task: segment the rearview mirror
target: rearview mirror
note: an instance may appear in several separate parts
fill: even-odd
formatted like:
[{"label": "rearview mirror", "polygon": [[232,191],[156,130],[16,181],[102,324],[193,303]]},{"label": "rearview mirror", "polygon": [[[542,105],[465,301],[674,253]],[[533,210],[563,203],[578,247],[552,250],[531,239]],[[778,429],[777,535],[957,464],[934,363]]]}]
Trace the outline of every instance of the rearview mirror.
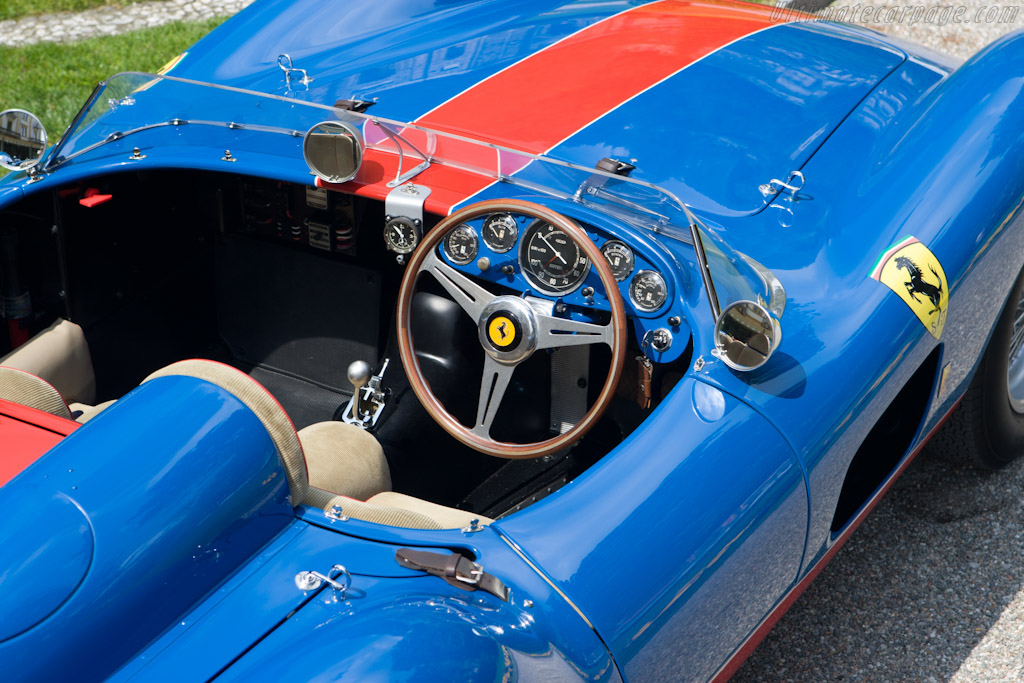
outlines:
[{"label": "rearview mirror", "polygon": [[303,144],[303,154],[308,165],[315,175],[328,182],[335,183],[347,182],[355,177],[360,167],[362,159],[363,141],[359,130],[350,123],[341,121],[327,121],[315,125],[306,134]]},{"label": "rearview mirror", "polygon": [[23,171],[31,169],[41,161],[48,144],[47,134],[39,118],[29,112],[18,109],[10,109],[0,112],[0,166],[11,171]]},{"label": "rearview mirror", "polygon": [[771,356],[781,341],[781,328],[777,319],[773,317],[763,305],[749,301],[738,301],[728,306],[723,310],[716,323],[714,332],[717,354],[730,368],[740,371],[750,371],[762,366]]}]

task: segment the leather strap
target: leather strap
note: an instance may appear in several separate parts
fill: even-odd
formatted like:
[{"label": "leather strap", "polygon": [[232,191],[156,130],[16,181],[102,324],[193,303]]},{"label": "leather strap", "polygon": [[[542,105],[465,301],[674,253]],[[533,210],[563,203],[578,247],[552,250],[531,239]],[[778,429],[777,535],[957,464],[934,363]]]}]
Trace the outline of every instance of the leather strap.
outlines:
[{"label": "leather strap", "polygon": [[500,579],[483,571],[480,565],[457,553],[435,553],[407,548],[402,548],[396,551],[395,560],[404,567],[420,571],[441,578],[454,587],[467,591],[483,590],[494,595],[504,601],[508,601],[510,591]]}]

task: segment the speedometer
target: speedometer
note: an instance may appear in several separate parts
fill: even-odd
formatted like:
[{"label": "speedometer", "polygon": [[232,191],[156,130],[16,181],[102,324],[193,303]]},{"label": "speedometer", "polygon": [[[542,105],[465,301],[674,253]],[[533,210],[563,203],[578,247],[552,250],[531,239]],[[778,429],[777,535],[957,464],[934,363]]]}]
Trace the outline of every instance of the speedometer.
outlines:
[{"label": "speedometer", "polygon": [[563,231],[545,222],[537,220],[527,229],[522,240],[519,254],[521,269],[529,283],[543,293],[555,295],[571,292],[581,284],[589,271],[590,261],[576,242]]}]

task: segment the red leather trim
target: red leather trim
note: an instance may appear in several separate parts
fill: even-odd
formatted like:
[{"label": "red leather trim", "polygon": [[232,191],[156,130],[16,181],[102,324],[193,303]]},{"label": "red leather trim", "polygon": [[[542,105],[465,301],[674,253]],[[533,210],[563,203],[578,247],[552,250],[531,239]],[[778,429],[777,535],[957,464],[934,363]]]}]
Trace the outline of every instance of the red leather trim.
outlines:
[{"label": "red leather trim", "polygon": [[892,486],[959,405],[962,396],[928,434],[888,481],[871,499],[827,552],[784,598],[719,671],[712,680],[716,683],[727,681],[735,674],[769,632],[831,560]]}]

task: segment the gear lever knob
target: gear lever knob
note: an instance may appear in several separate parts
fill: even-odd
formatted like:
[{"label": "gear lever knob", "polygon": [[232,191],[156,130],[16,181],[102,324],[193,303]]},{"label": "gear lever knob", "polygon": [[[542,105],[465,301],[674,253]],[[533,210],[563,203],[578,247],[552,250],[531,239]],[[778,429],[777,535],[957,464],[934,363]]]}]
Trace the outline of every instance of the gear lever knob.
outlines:
[{"label": "gear lever knob", "polygon": [[348,379],[353,386],[356,393],[367,383],[371,375],[371,368],[369,364],[364,361],[359,360],[353,362],[348,366],[347,373]]}]

